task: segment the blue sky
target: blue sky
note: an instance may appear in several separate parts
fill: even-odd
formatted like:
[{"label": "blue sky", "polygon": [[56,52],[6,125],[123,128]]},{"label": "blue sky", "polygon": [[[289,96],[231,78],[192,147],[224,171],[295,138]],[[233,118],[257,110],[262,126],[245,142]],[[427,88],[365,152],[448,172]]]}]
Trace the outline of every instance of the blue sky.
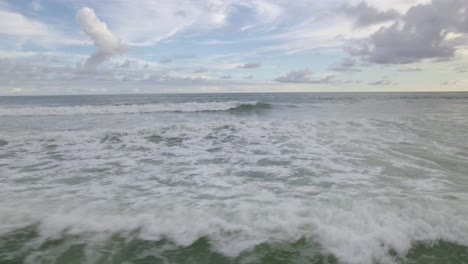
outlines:
[{"label": "blue sky", "polygon": [[225,92],[364,91],[468,91],[468,80],[466,73],[468,69],[468,0],[380,0],[354,1],[334,0],[324,1],[302,0],[293,1],[277,0],[151,0],[109,0],[105,1],[75,0],[0,0],[0,95],[43,94]]}]

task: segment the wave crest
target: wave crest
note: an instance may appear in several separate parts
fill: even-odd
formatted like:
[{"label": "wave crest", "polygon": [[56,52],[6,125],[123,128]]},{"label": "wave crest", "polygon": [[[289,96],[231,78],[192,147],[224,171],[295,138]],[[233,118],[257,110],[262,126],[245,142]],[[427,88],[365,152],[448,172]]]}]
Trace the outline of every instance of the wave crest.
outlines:
[{"label": "wave crest", "polygon": [[111,114],[131,114],[142,113],[165,112],[203,112],[226,111],[242,111],[240,112],[250,111],[256,109],[268,108],[269,104],[254,101],[248,102],[230,101],[228,102],[197,102],[175,103],[146,104],[120,105],[99,105],[77,106],[64,106],[48,107],[44,106],[38,107],[6,108],[0,108],[0,116],[51,116],[74,115],[88,115]]}]

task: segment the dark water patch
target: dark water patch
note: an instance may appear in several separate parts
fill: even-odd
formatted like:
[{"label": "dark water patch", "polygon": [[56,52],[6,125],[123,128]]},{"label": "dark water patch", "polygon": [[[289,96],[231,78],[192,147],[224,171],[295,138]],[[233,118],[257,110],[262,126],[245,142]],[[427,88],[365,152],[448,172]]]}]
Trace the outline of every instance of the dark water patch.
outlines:
[{"label": "dark water patch", "polygon": [[[0,154],[0,159],[4,159],[9,158],[15,156],[12,154],[7,153],[9,154],[4,153],[6,154]],[[7,165],[6,163],[5,165]]]},{"label": "dark water patch", "polygon": [[91,175],[95,173],[101,173],[110,171],[113,168],[109,167],[88,167],[86,168],[82,168],[80,171],[86,174],[90,174]]},{"label": "dark water patch", "polygon": [[38,162],[30,165],[19,167],[19,171],[22,172],[27,172],[36,171],[40,169],[47,169],[47,165],[51,164],[50,163],[49,161],[41,161],[43,162]]},{"label": "dark water patch", "polygon": [[308,241],[305,239],[301,239],[297,241],[288,243],[287,242],[265,243],[256,246],[253,250],[242,253],[233,263],[267,263],[274,264],[289,263],[300,264],[304,263],[325,264],[333,264],[338,263],[338,260],[333,256],[327,253],[316,243]]},{"label": "dark water patch", "polygon": [[195,162],[195,165],[216,165],[225,164],[229,162],[229,160],[225,158],[214,158],[212,159],[202,159]]},{"label": "dark water patch", "polygon": [[432,264],[449,263],[451,264],[468,263],[468,247],[464,246],[457,245],[452,243],[446,242],[441,241],[434,244],[424,243],[420,243],[414,246],[407,255],[402,263],[409,264]]},{"label": "dark water patch", "polygon": [[32,240],[38,236],[37,230],[35,226],[31,226],[24,228],[6,234],[0,235],[0,264],[17,264],[24,263],[24,260],[31,251],[25,247]]},{"label": "dark water patch", "polygon": [[47,144],[49,145],[45,145],[44,148],[45,150],[50,151],[56,150],[59,146],[56,144]]},{"label": "dark water patch", "polygon": [[[122,263],[145,264],[171,263],[178,264],[186,263],[199,264],[243,264],[258,263],[262,264],[299,263],[338,263],[335,257],[322,253],[320,247],[314,243],[310,243],[303,239],[292,243],[263,243],[250,250],[246,251],[235,257],[226,256],[214,249],[211,241],[207,238],[201,238],[188,246],[180,246],[167,239],[163,239],[158,241],[130,238],[120,235],[113,235],[107,240],[100,243],[91,243],[82,237],[76,236],[68,236],[46,240],[41,243],[37,244],[38,233],[32,228],[27,228],[1,237],[0,248],[0,264],[22,263],[29,261],[40,264],[81,263],[92,263],[113,264]],[[37,243],[29,243],[35,239]]]},{"label": "dark water patch", "polygon": [[8,141],[0,139],[0,147],[6,146],[8,143]]},{"label": "dark water patch", "polygon": [[65,178],[52,181],[52,183],[59,183],[67,185],[78,185],[84,183],[86,183],[92,180],[93,179],[89,177],[79,176],[75,176],[73,177]]},{"label": "dark water patch", "polygon": [[248,180],[269,180],[276,176],[272,174],[274,173],[270,173],[256,170],[247,170],[245,171],[240,171],[236,172],[236,175],[239,176],[244,177]]},{"label": "dark water patch", "polygon": [[168,147],[170,147],[179,146],[183,144],[183,142],[188,138],[184,137],[165,137],[155,134],[145,137],[145,138],[148,142],[156,144],[164,144]]},{"label": "dark water patch", "polygon": [[155,135],[151,135],[145,138],[148,142],[155,143],[157,144],[163,141],[165,139],[159,135],[153,134]]},{"label": "dark water patch", "polygon": [[223,148],[221,147],[212,147],[214,148],[210,148],[206,150],[207,152],[212,153],[219,152],[223,150]]},{"label": "dark water patch", "polygon": [[147,164],[156,165],[160,165],[164,164],[164,161],[163,160],[147,159],[143,159],[139,160],[139,162]]},{"label": "dark water patch", "polygon": [[180,146],[186,139],[187,138],[179,137],[169,137],[171,138],[166,138],[165,143],[168,147]]},{"label": "dark water patch", "polygon": [[110,144],[121,143],[122,141],[122,137],[126,135],[125,133],[111,133],[107,134],[102,137],[100,142],[103,143],[112,143]]},{"label": "dark water patch", "polygon": [[255,155],[267,155],[271,154],[271,153],[265,150],[261,149],[254,149],[250,151],[252,152],[251,153]]},{"label": "dark water patch", "polygon": [[61,154],[52,153],[47,156],[51,159],[58,161],[66,161],[67,159]]},{"label": "dark water patch", "polygon": [[291,161],[287,160],[275,160],[269,159],[263,158],[265,159],[261,159],[256,163],[260,166],[268,167],[273,166],[287,166],[291,164]]}]

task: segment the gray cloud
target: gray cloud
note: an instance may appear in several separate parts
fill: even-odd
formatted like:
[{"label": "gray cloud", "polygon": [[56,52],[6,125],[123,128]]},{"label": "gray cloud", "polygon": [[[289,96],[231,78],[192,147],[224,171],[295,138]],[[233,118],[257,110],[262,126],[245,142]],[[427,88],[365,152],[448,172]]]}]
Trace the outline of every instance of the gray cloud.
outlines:
[{"label": "gray cloud", "polygon": [[443,86],[452,86],[456,85],[461,81],[457,80],[453,80],[449,81],[446,81],[440,84]]},{"label": "gray cloud", "polygon": [[[351,55],[362,56],[370,62],[382,64],[403,64],[417,62],[424,59],[447,60],[454,56],[457,46],[461,44],[465,38],[464,34],[468,33],[468,0],[433,0],[428,4],[421,4],[411,7],[404,16],[401,17],[401,21],[397,21],[388,27],[382,27],[367,40],[348,50]],[[447,39],[448,33],[456,33],[463,34],[463,38]]]},{"label": "gray cloud", "polygon": [[[0,59],[0,93],[16,89],[17,91],[35,90],[35,92],[44,93],[52,92],[59,93],[66,93],[76,89],[86,92],[87,87],[94,87],[110,90],[121,89],[130,85],[140,87],[171,86],[190,86],[199,85],[214,86],[221,85],[221,86],[234,84],[239,86],[246,83],[238,80],[223,78],[211,78],[204,76],[198,76],[182,75],[167,71],[142,70],[134,67],[133,69],[116,67],[108,68],[104,67],[94,71],[83,71],[80,67],[43,65],[36,62],[23,60]],[[129,60],[131,64],[133,60]]]},{"label": "gray cloud", "polygon": [[76,19],[80,26],[83,31],[91,38],[93,42],[96,47],[96,52],[89,57],[86,61],[84,65],[85,69],[91,70],[95,69],[97,65],[105,61],[114,55],[124,52],[126,50],[126,46],[108,29],[107,25],[100,20],[96,15],[93,9],[86,7],[79,9],[76,15]]},{"label": "gray cloud", "polygon": [[391,86],[398,85],[397,83],[387,79],[384,79],[380,80],[373,82],[368,83],[369,85],[374,86]]},{"label": "gray cloud", "polygon": [[204,73],[208,72],[208,70],[203,68],[200,68],[195,70],[194,69],[193,73]]},{"label": "gray cloud", "polygon": [[149,75],[142,79],[136,80],[139,81],[158,85],[159,84],[185,85],[200,84],[208,84],[210,81],[204,78],[198,77],[186,77],[174,76],[166,72],[156,72]]},{"label": "gray cloud", "polygon": [[160,62],[163,63],[169,63],[173,62],[173,59],[169,57],[164,57],[160,59]]},{"label": "gray cloud", "polygon": [[399,17],[400,15],[398,12],[392,9],[387,11],[381,11],[374,7],[368,5],[367,2],[364,1],[359,4],[354,6],[346,4],[340,8],[340,11],[353,18],[357,27],[364,27],[379,23],[393,20]]},{"label": "gray cloud", "polygon": [[237,68],[246,69],[258,68],[261,67],[261,63],[255,62],[249,62],[237,67]]},{"label": "gray cloud", "polygon": [[346,58],[334,66],[330,68],[331,70],[339,72],[358,72],[362,71],[361,69],[357,68],[356,69],[357,64],[355,60],[351,58]]},{"label": "gray cloud", "polygon": [[466,73],[468,70],[468,66],[462,65],[458,66],[456,66],[453,70],[457,73]]},{"label": "gray cloud", "polygon": [[419,67],[400,67],[402,68],[398,68],[397,71],[400,72],[420,72],[423,70]]},{"label": "gray cloud", "polygon": [[160,62],[163,63],[170,63],[176,61],[174,60],[185,59],[191,59],[196,57],[193,55],[175,55],[177,56],[168,57],[164,57],[160,59]]},{"label": "gray cloud", "polygon": [[41,65],[33,62],[20,60],[0,59],[0,82],[4,84],[10,84],[21,85],[35,83],[46,83],[51,80],[56,78],[65,79],[70,78],[74,74],[75,68],[70,67],[66,66],[55,66]]},{"label": "gray cloud", "polygon": [[279,82],[288,83],[300,83],[321,84],[325,84],[336,83],[337,81],[335,80],[336,76],[332,75],[328,75],[317,79],[313,78],[313,73],[310,69],[306,68],[302,70],[292,71],[283,76],[281,76],[275,79],[275,81]]},{"label": "gray cloud", "polygon": [[121,64],[116,67],[118,68],[129,68],[131,66],[132,62],[132,61],[128,59],[126,60]]}]

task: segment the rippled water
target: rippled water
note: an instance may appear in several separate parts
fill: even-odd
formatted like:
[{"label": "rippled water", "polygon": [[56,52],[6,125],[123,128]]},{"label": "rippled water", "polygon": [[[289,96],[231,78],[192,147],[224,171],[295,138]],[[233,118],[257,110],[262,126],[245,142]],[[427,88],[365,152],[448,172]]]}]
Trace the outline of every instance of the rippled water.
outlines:
[{"label": "rippled water", "polygon": [[468,263],[468,94],[460,93],[323,94],[306,93],[302,94],[238,94],[26,97],[0,97],[0,263]]}]

